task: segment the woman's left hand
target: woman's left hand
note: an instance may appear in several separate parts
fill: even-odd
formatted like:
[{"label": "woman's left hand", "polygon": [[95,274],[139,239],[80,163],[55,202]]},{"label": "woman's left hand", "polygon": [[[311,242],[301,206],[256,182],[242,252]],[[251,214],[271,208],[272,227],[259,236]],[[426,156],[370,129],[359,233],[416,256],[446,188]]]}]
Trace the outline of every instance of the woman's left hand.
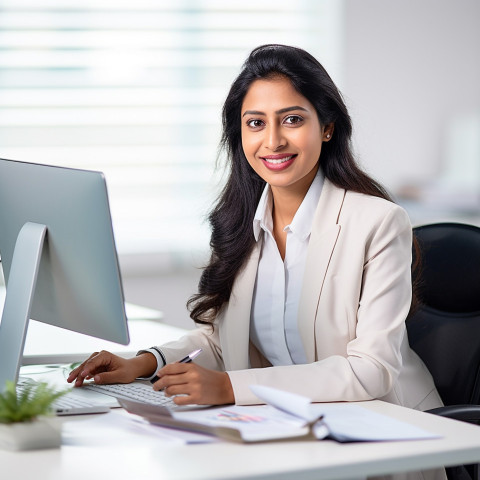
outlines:
[{"label": "woman's left hand", "polygon": [[173,400],[178,405],[196,404],[203,405],[212,405],[231,404],[235,402],[234,394],[229,377],[227,373],[208,369],[193,363],[181,363],[177,362],[166,365],[157,372],[158,379],[153,386],[154,390],[158,391],[163,389],[167,396],[179,395],[183,396],[176,396]]}]

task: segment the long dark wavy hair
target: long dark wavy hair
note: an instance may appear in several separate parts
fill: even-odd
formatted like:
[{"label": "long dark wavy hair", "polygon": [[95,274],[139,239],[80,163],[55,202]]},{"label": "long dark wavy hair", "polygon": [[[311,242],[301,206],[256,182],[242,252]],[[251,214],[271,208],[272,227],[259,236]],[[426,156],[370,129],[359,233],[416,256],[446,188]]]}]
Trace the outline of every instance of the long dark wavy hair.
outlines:
[{"label": "long dark wavy hair", "polygon": [[238,76],[233,83],[223,106],[222,117],[223,132],[220,145],[227,155],[228,178],[215,206],[208,217],[211,228],[211,258],[200,279],[198,293],[192,296],[187,303],[191,318],[197,323],[211,324],[221,309],[229,300],[234,280],[254,247],[253,219],[265,182],[250,166],[243,152],[241,134],[241,111],[244,98],[253,81],[281,76],[288,78],[295,89],[314,106],[321,126],[334,123],[334,132],[330,141],[323,143],[319,160],[324,176],[338,187],[391,200],[384,188],[359,168],[353,156],[351,145],[352,123],[341,94],[324,68],[313,56],[300,48],[272,44],[258,47],[251,52]]}]

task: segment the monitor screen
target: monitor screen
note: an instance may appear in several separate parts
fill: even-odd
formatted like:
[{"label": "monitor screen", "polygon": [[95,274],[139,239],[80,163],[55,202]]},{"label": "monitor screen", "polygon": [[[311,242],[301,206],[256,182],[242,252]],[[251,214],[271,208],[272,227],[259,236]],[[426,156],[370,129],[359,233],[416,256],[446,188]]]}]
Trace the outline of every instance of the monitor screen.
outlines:
[{"label": "monitor screen", "polygon": [[5,380],[17,381],[28,320],[32,319],[66,329],[127,345],[129,339],[122,285],[112,226],[106,185],[104,175],[99,172],[0,159],[0,252],[7,293],[0,329],[0,392],[4,387]]}]

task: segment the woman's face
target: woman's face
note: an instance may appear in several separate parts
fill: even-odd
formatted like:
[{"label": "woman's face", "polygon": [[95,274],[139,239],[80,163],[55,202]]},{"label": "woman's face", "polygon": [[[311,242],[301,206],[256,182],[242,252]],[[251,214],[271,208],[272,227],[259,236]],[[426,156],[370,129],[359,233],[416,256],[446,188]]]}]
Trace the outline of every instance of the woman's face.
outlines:
[{"label": "woman's face", "polygon": [[306,192],[316,174],[323,141],[328,141],[333,131],[333,125],[323,127],[320,123],[314,107],[308,100],[295,90],[289,80],[285,76],[271,79],[262,79],[254,81],[247,92],[242,105],[241,129],[243,150],[250,165],[261,178],[271,185],[274,192],[278,189],[291,189]]}]

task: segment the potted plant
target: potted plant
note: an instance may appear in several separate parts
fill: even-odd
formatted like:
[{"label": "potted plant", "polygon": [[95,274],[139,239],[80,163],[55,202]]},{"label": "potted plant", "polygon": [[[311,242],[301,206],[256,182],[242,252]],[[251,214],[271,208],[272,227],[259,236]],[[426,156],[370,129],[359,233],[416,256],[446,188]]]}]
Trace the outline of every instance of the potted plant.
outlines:
[{"label": "potted plant", "polygon": [[61,442],[61,426],[58,418],[52,416],[52,403],[66,392],[56,390],[44,383],[30,383],[25,385],[18,395],[14,382],[7,382],[4,392],[0,394],[0,448],[11,450],[23,450],[59,447]]}]

